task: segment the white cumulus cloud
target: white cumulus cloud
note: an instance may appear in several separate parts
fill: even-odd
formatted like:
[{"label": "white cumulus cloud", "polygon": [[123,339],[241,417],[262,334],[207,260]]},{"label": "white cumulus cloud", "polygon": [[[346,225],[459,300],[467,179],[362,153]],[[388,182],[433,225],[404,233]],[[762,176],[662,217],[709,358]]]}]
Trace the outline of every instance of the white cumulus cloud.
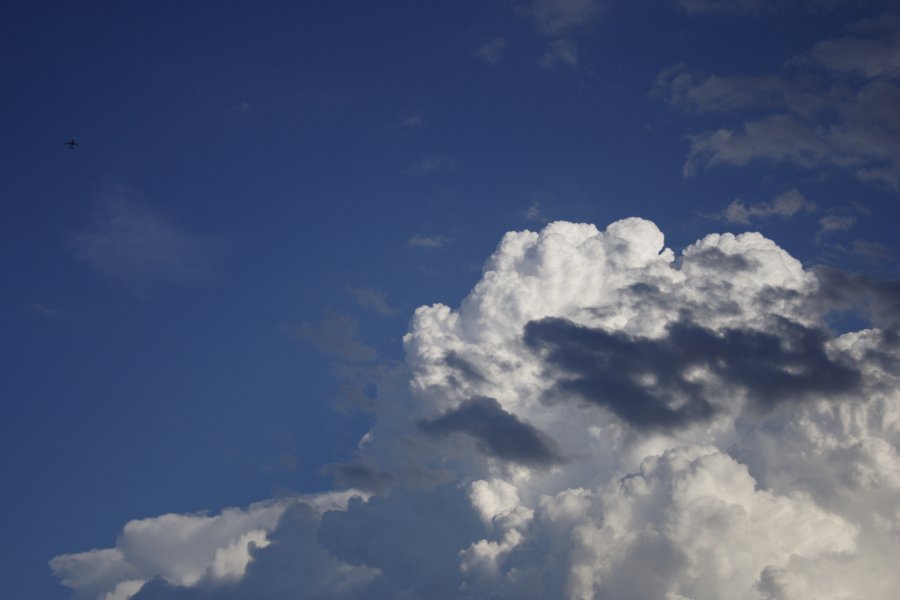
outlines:
[{"label": "white cumulus cloud", "polygon": [[[215,516],[173,515],[129,523],[115,547],[55,558],[52,567],[65,584],[93,598],[332,598],[529,599],[750,600],[895,599],[900,593],[894,558],[900,550],[900,347],[897,284],[831,269],[809,270],[772,241],[757,233],[707,235],[675,255],[654,223],[632,217],[606,227],[555,221],[540,231],[508,232],[487,261],[480,280],[457,307],[439,304],[417,308],[405,339],[406,365],[383,369],[371,407],[376,419],[351,462],[331,466],[338,481],[369,490],[372,496],[329,508],[303,501],[272,501]],[[828,313],[856,306],[873,327],[840,335],[828,328]],[[749,214],[783,214],[777,202]]]}]

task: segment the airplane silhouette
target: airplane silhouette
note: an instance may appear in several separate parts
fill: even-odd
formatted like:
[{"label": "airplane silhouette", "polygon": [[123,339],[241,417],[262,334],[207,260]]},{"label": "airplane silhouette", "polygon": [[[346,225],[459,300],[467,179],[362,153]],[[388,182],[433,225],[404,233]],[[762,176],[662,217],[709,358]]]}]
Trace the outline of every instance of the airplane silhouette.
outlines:
[{"label": "airplane silhouette", "polygon": [[76,146],[81,148],[81,145],[77,143],[75,137],[72,137],[68,142],[64,142],[64,145],[68,145],[69,149],[74,150]]}]

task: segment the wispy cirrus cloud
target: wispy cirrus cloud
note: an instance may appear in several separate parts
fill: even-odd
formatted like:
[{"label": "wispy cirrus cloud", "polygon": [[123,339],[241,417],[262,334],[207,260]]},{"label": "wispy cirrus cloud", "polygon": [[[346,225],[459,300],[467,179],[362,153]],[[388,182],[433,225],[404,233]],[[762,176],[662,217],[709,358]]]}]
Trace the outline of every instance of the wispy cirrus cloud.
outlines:
[{"label": "wispy cirrus cloud", "polygon": [[817,238],[821,238],[828,235],[839,232],[847,231],[853,227],[857,221],[857,217],[850,215],[826,215],[819,220],[819,229],[817,233]]},{"label": "wispy cirrus cloud", "polygon": [[545,69],[564,66],[573,67],[579,63],[579,50],[574,38],[577,31],[584,29],[597,19],[603,10],[603,4],[597,0],[532,0],[518,6],[517,10],[521,16],[531,20],[538,32],[544,36],[551,38],[538,62]]},{"label": "wispy cirrus cloud", "polygon": [[577,64],[579,55],[576,45],[569,39],[559,39],[551,42],[542,56],[539,61],[540,65],[546,69],[550,69],[559,66],[573,66]]},{"label": "wispy cirrus cloud", "polygon": [[50,318],[59,316],[61,312],[59,308],[50,304],[43,302],[33,302],[27,307],[30,312],[41,317]]},{"label": "wispy cirrus cloud", "polygon": [[842,5],[858,5],[866,3],[877,4],[880,0],[798,0],[788,3],[777,0],[678,0],[678,5],[689,14],[715,13],[741,15],[756,14],[767,12],[783,12],[789,10],[801,10],[809,12],[828,12]]},{"label": "wispy cirrus cloud", "polygon": [[441,171],[451,170],[456,167],[456,162],[452,159],[442,156],[433,156],[423,159],[409,169],[409,173],[415,175],[426,175]]},{"label": "wispy cirrus cloud", "polygon": [[159,285],[186,283],[207,277],[212,271],[214,252],[208,241],[180,225],[147,202],[142,200],[131,190],[120,188],[107,194],[97,202],[84,227],[71,235],[67,241],[73,257],[89,266],[102,276],[136,290],[142,290]]},{"label": "wispy cirrus cloud", "polygon": [[537,29],[542,33],[553,36],[560,36],[568,33],[574,29],[586,25],[595,19],[601,13],[601,4],[596,0],[533,0],[519,7],[519,12],[533,21]]},{"label": "wispy cirrus cloud", "polygon": [[425,123],[425,119],[423,115],[417,113],[405,116],[401,118],[400,123],[401,127],[408,129],[413,129],[422,127]]},{"label": "wispy cirrus cloud", "polygon": [[323,353],[350,362],[367,362],[375,359],[379,356],[376,350],[362,342],[359,336],[359,324],[351,315],[328,309],[320,319],[304,323],[292,329],[292,334],[296,337],[311,344]]},{"label": "wispy cirrus cloud", "polygon": [[786,219],[792,217],[801,212],[810,213],[817,211],[816,204],[808,200],[795,188],[779,195],[770,202],[754,203],[749,204],[739,200],[732,201],[722,213],[722,219],[729,223],[748,225],[752,221],[775,217]]},{"label": "wispy cirrus cloud", "polygon": [[529,221],[546,222],[546,218],[543,213],[540,204],[536,199],[523,211],[521,211],[520,215],[524,220]]},{"label": "wispy cirrus cloud", "polygon": [[882,243],[865,240],[854,240],[851,244],[851,254],[870,262],[887,261],[892,261],[897,260],[898,256],[895,250]]},{"label": "wispy cirrus cloud", "polygon": [[416,233],[417,234],[412,235],[408,241],[408,246],[416,248],[435,249],[442,247],[447,244],[450,240],[448,237],[441,235],[428,235]]},{"label": "wispy cirrus cloud", "polygon": [[484,40],[478,47],[476,54],[481,60],[490,65],[495,66],[500,64],[508,48],[508,43],[504,37],[494,37]]},{"label": "wispy cirrus cloud", "polygon": [[687,135],[690,146],[683,173],[690,177],[701,170],[723,165],[744,166],[757,161],[790,164],[806,170],[834,169],[850,172],[860,180],[900,190],[900,110],[900,86],[896,77],[900,71],[900,37],[893,26],[897,17],[887,15],[851,29],[848,36],[818,42],[805,55],[789,62],[795,74],[731,75],[700,75],[684,65],[677,65],[660,73],[654,90],[666,97],[672,106],[689,115],[716,115],[731,122],[720,127]]},{"label": "wispy cirrus cloud", "polygon": [[849,27],[849,35],[839,38],[824,40],[814,45],[808,53],[808,60],[821,65],[833,71],[861,75],[871,79],[883,77],[894,78],[900,76],[900,13],[885,13],[879,18],[860,21]]},{"label": "wispy cirrus cloud", "polygon": [[840,265],[849,263],[865,265],[870,268],[878,266],[888,266],[897,261],[899,256],[896,248],[892,248],[884,243],[863,239],[855,239],[845,243],[838,243],[829,241],[829,237],[834,232],[825,232],[817,236],[817,241],[823,245],[826,251],[824,263]]},{"label": "wispy cirrus cloud", "polygon": [[383,291],[375,288],[346,286],[345,290],[354,300],[360,306],[381,315],[387,316],[397,314],[398,311],[388,303],[386,293]]},{"label": "wispy cirrus cloud", "polygon": [[767,0],[678,0],[679,6],[684,10],[689,13],[721,12],[732,13],[753,13],[758,11],[768,4],[772,4]]}]

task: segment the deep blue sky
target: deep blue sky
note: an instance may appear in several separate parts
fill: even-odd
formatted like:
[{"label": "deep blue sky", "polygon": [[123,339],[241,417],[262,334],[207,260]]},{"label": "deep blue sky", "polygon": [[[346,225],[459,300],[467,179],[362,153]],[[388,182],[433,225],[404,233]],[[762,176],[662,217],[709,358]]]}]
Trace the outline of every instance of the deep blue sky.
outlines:
[{"label": "deep blue sky", "polygon": [[[897,276],[896,145],[867,152],[823,143],[806,162],[760,153],[745,164],[706,164],[688,177],[682,173],[695,135],[786,112],[790,102],[735,101],[736,78],[718,87],[723,109],[680,103],[659,74],[680,63],[696,85],[713,75],[751,79],[750,90],[777,79],[790,98],[819,97],[826,106],[806,122],[818,127],[848,124],[867,75],[808,58],[816,43],[849,35],[847,25],[883,14],[878,2],[820,10],[687,12],[676,1],[607,2],[595,16],[574,12],[572,24],[547,21],[529,3],[498,0],[449,2],[6,2],[0,10],[0,59],[3,73],[0,214],[3,285],[0,292],[0,462],[4,481],[0,498],[4,590],[11,597],[67,598],[46,567],[53,555],[109,545],[127,519],[245,504],[285,489],[314,492],[331,484],[322,466],[348,457],[369,420],[363,411],[335,411],[340,381],[333,365],[402,357],[400,341],[413,308],[432,302],[458,303],[478,278],[479,268],[504,233],[559,219],[605,224],[636,215],[656,221],[675,251],[710,231],[759,229],[804,262]],[[894,131],[899,115],[888,101],[858,104],[868,120],[855,132]],[[795,188],[816,210],[772,213],[775,198]],[[745,223],[728,221],[723,210],[736,199],[760,210]],[[859,164],[890,171],[878,182],[858,175]],[[822,224],[827,216],[847,219],[834,231]],[[74,135],[82,146],[71,151],[62,144]],[[851,91],[841,97],[827,93],[840,84]]]}]

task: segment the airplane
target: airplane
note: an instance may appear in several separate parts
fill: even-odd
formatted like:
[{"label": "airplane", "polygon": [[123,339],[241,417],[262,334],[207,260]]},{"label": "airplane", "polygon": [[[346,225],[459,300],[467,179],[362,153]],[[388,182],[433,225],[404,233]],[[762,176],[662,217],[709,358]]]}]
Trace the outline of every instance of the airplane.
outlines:
[{"label": "airplane", "polygon": [[69,149],[74,150],[76,146],[81,148],[81,145],[77,143],[75,137],[72,137],[68,142],[64,142],[64,145],[68,145]]}]

